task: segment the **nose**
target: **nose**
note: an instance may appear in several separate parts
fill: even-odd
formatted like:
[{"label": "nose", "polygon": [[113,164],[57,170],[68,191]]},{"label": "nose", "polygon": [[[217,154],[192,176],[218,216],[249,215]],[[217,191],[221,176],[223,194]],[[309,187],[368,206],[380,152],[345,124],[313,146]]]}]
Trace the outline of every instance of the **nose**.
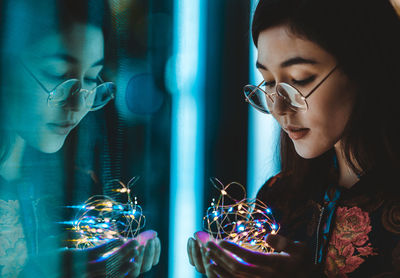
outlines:
[{"label": "nose", "polygon": [[273,110],[272,110],[274,114],[281,115],[279,116],[284,115],[290,113],[295,113],[295,111],[294,110],[290,108],[290,105],[285,98],[281,96],[278,94],[276,94],[275,96],[274,94]]},{"label": "nose", "polygon": [[64,110],[69,110],[75,112],[80,112],[84,110],[89,110],[86,103],[86,99],[88,92],[87,90],[83,89],[82,89],[72,94],[71,94],[65,102],[63,106]]}]

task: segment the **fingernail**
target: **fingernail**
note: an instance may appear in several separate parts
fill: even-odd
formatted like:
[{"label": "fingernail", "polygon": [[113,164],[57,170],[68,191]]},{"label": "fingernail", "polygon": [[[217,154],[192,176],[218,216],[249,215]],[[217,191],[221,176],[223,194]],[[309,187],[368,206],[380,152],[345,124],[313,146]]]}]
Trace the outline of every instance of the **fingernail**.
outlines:
[{"label": "fingernail", "polygon": [[211,248],[211,249],[215,248],[215,244],[212,242],[207,242],[206,246],[207,248]]}]

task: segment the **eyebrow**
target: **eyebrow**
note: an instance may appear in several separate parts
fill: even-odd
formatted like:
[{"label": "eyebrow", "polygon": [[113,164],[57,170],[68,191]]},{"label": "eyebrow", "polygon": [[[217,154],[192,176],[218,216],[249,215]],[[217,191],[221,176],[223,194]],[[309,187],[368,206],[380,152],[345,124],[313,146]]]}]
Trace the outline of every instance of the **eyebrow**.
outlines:
[{"label": "eyebrow", "polygon": [[78,63],[78,59],[68,54],[58,53],[56,54],[48,55],[44,56],[44,58],[48,58],[57,59],[63,60],[69,63],[74,64]]},{"label": "eyebrow", "polygon": [[[68,54],[59,53],[57,54],[56,54],[44,56],[44,58],[47,58],[60,59],[72,64],[76,64],[79,63],[78,59]],[[90,67],[103,66],[104,64],[104,58],[101,58],[101,59],[92,64],[92,66]]]},{"label": "eyebrow", "polygon": [[[317,64],[317,61],[310,59],[308,59],[297,56],[289,59],[281,63],[280,66],[282,68],[291,67],[289,66],[300,64]],[[256,68],[266,70],[268,70],[266,66],[257,61],[256,64]]]}]

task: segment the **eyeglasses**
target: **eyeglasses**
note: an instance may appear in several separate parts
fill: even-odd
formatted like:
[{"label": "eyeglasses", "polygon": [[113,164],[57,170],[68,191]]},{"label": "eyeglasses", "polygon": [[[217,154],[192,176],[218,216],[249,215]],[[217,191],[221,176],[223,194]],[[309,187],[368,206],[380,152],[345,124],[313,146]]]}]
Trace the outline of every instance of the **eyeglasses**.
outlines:
[{"label": "eyeglasses", "polygon": [[308,93],[305,97],[300,91],[291,85],[282,82],[277,84],[275,87],[275,91],[264,90],[259,87],[266,82],[265,81],[261,82],[258,86],[250,85],[245,85],[244,90],[245,100],[251,105],[259,111],[265,113],[269,114],[273,112],[273,106],[276,96],[281,97],[288,107],[294,111],[302,111],[304,112],[308,110],[308,104],[306,100],[337,68],[337,65]]},{"label": "eyeglasses", "polygon": [[23,67],[29,74],[42,88],[48,95],[48,99],[47,100],[49,107],[60,107],[64,106],[67,102],[68,98],[73,95],[81,94],[83,98],[85,104],[89,111],[94,111],[98,110],[102,108],[111,100],[115,98],[116,88],[115,83],[111,82],[104,82],[99,76],[98,79],[101,83],[101,84],[89,90],[87,89],[83,89],[81,81],[77,79],[69,79],[59,84],[51,90],[48,90],[43,84],[24,63],[22,63]]}]

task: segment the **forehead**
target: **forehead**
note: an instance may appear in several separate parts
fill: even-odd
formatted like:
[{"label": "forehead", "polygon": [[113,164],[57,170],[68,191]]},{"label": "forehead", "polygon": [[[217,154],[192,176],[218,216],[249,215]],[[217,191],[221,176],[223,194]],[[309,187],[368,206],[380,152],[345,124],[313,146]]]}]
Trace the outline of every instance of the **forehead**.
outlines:
[{"label": "forehead", "polygon": [[104,54],[104,43],[102,31],[100,28],[92,25],[75,24],[67,30],[63,32],[52,32],[47,35],[40,38],[34,43],[24,49],[23,56],[29,59],[30,58],[57,57],[57,55],[67,55],[76,58],[83,66],[92,64],[103,58]]},{"label": "forehead", "polygon": [[258,42],[257,46],[258,50],[258,61],[269,68],[278,67],[279,64],[290,58],[299,57],[311,59],[318,61],[320,63],[330,63],[334,59],[332,55],[323,49],[317,44],[305,38],[292,33],[286,25],[279,25],[267,29],[261,32],[258,38]]}]

